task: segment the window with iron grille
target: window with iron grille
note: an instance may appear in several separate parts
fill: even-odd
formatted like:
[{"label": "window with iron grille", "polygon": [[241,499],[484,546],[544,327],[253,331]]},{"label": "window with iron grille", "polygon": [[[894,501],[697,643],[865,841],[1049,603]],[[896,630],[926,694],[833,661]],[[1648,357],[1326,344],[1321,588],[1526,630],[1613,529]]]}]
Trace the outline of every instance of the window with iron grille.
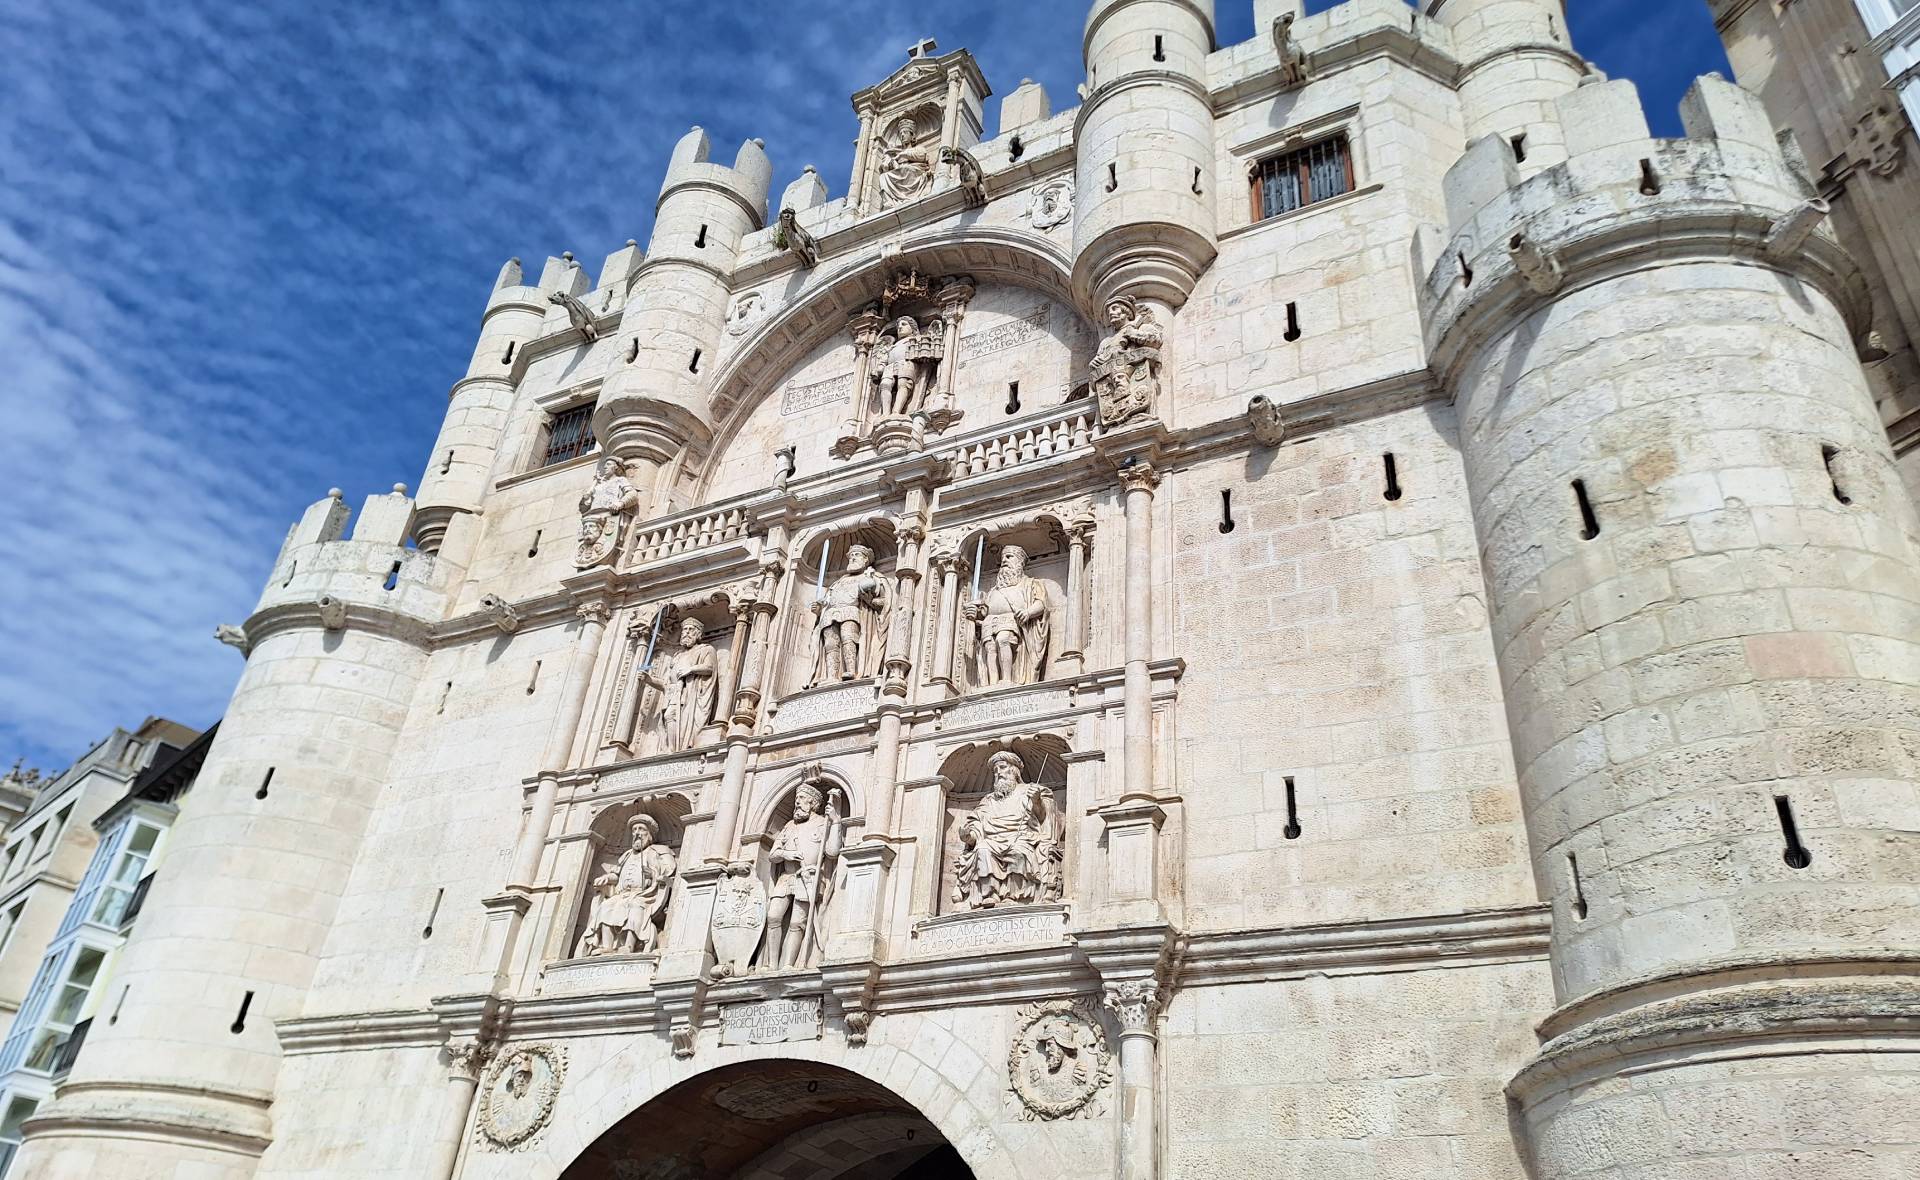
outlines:
[{"label": "window with iron grille", "polygon": [[547,443],[541,466],[549,466],[575,458],[593,450],[596,444],[592,428],[593,403],[584,403],[555,414],[547,434]]},{"label": "window with iron grille", "polygon": [[1255,165],[1251,174],[1251,203],[1254,220],[1262,220],[1352,191],[1354,187],[1353,166],[1347,138],[1342,135],[1326,139],[1297,150],[1262,160]]}]

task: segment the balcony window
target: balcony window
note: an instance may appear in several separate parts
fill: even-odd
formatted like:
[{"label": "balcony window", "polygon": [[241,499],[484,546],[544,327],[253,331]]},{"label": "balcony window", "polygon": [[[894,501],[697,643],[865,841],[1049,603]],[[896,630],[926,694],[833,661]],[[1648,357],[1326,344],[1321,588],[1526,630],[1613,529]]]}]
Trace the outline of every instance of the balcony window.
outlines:
[{"label": "balcony window", "polygon": [[7,1104],[4,1116],[0,1118],[0,1176],[6,1175],[22,1141],[22,1124],[37,1110],[38,1100],[23,1096],[15,1096]]},{"label": "balcony window", "polygon": [[34,1037],[33,1046],[25,1064],[29,1069],[51,1070],[61,1045],[73,1031],[80,1018],[106,955],[99,949],[83,947],[76,956],[71,969],[53,997],[53,1002],[41,1027]]},{"label": "balcony window", "polygon": [[545,450],[540,466],[550,466],[576,458],[593,450],[596,444],[592,426],[593,403],[583,403],[556,413],[548,429]]},{"label": "balcony window", "polygon": [[1352,191],[1354,187],[1353,165],[1347,137],[1340,134],[1300,149],[1259,161],[1250,173],[1252,214],[1256,221],[1277,216]]},{"label": "balcony window", "polygon": [[90,920],[111,927],[118,927],[127,916],[133,895],[141,880],[159,836],[159,830],[144,824],[136,824],[95,903]]}]

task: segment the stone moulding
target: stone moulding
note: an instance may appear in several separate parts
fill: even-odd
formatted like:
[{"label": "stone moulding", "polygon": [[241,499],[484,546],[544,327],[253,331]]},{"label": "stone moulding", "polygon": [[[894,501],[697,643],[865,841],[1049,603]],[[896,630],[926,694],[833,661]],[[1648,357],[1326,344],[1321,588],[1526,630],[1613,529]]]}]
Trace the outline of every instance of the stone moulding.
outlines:
[{"label": "stone moulding", "polygon": [[1528,1107],[1556,1092],[1619,1077],[1621,1072],[1690,1066],[1728,1058],[1749,1058],[1757,1054],[1863,1052],[1883,1051],[1888,1040],[1904,1041],[1907,1052],[1920,1052],[1920,987],[1911,976],[1799,980],[1736,987],[1659,1001],[1600,1018],[1551,1039],[1506,1086],[1509,1097]]},{"label": "stone moulding", "polygon": [[57,1101],[46,1103],[25,1125],[33,1135],[75,1132],[86,1134],[109,1133],[259,1157],[271,1143],[270,1095],[246,1091],[169,1085],[163,1083],[115,1080],[104,1082],[69,1081],[61,1085]]},{"label": "stone moulding", "polygon": [[1342,922],[1269,931],[1196,933],[1189,935],[1177,982],[1182,986],[1295,978],[1311,973],[1348,974],[1382,969],[1542,960],[1547,956],[1551,919],[1550,909],[1538,905],[1383,921]]}]

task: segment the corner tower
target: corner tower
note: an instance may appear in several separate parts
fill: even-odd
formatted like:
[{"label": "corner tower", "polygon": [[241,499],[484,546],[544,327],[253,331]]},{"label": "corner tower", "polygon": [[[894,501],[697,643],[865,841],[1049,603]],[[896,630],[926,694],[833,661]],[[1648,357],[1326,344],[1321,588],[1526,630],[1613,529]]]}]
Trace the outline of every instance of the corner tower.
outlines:
[{"label": "corner tower", "polygon": [[1528,177],[1564,161],[1568,153],[1554,101],[1577,87],[1588,71],[1583,58],[1573,50],[1567,30],[1563,0],[1429,0],[1426,13],[1451,32],[1461,70],[1458,87],[1467,141],[1497,135],[1514,153],[1520,176]]},{"label": "corner tower", "polygon": [[[743,143],[732,167],[711,163],[707,133],[695,126],[675,146],[660,193],[646,259],[633,277],[619,330],[620,352],[597,400],[594,427],[607,452],[627,461],[630,478],[645,492],[653,486],[655,474],[672,460],[682,445],[704,447],[714,427],[706,387],[723,327],[732,271],[743,237],[765,224],[771,165],[758,139]],[[642,515],[658,507],[642,505]]]},{"label": "corner tower", "polygon": [[1920,651],[1911,642],[1920,596],[1914,508],[1899,484],[1854,345],[1866,322],[1863,286],[1752,96],[1718,78],[1701,79],[1684,102],[1685,140],[1653,140],[1631,83],[1588,84],[1557,101],[1569,160],[1522,182],[1508,146],[1493,135],[1475,142],[1446,181],[1453,234],[1425,286],[1432,363],[1454,397],[1538,888],[1551,903],[1557,1010],[1542,1024],[1543,1048],[1511,1083],[1540,1176],[1760,1174],[1894,1158],[1910,1141],[1911,1118],[1860,1116],[1835,1140],[1830,1112],[1796,1122],[1791,1111],[1882,1111],[1920,1080],[1920,1006],[1912,947],[1920,930],[1920,818],[1914,787],[1920,740]]},{"label": "corner tower", "polygon": [[1082,305],[1097,308],[1116,296],[1127,295],[1177,308],[1184,302],[1216,254],[1214,119],[1207,95],[1206,60],[1215,45],[1213,0],[1095,0],[1086,22],[1082,51],[1087,71],[1086,91],[1075,131],[1077,157],[1073,286]]}]

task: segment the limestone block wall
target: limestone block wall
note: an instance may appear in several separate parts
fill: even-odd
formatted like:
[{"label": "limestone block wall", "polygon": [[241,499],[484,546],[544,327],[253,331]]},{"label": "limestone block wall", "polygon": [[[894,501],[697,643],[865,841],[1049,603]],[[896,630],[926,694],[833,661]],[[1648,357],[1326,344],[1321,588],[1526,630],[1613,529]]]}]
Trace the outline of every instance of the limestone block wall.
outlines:
[{"label": "limestone block wall", "polygon": [[1509,1129],[1503,1085],[1533,1047],[1532,1022],[1551,1005],[1550,983],[1534,962],[1383,974],[1337,975],[1182,990],[1169,1007],[1162,1035],[1168,1082],[1166,1175],[1187,1180],[1236,1180],[1249,1175],[1304,1180],[1327,1176],[1437,1180],[1507,1180],[1525,1175]]},{"label": "limestone block wall", "polygon": [[[1176,758],[1189,816],[1184,905],[1193,929],[1251,928],[1363,920],[1383,914],[1446,913],[1529,904],[1534,900],[1475,543],[1449,408],[1436,404],[1179,473],[1169,537],[1174,551],[1172,647],[1188,661],[1180,706],[1188,719]],[[1222,492],[1231,492],[1234,529],[1222,534]]]},{"label": "limestone block wall", "polygon": [[1566,137],[1553,102],[1580,84],[1586,65],[1570,45],[1562,0],[1432,0],[1426,11],[1452,32],[1455,53],[1462,67],[1458,88],[1468,139],[1494,135],[1511,145],[1521,136],[1515,160],[1523,176],[1529,176],[1563,161],[1567,156]]}]

